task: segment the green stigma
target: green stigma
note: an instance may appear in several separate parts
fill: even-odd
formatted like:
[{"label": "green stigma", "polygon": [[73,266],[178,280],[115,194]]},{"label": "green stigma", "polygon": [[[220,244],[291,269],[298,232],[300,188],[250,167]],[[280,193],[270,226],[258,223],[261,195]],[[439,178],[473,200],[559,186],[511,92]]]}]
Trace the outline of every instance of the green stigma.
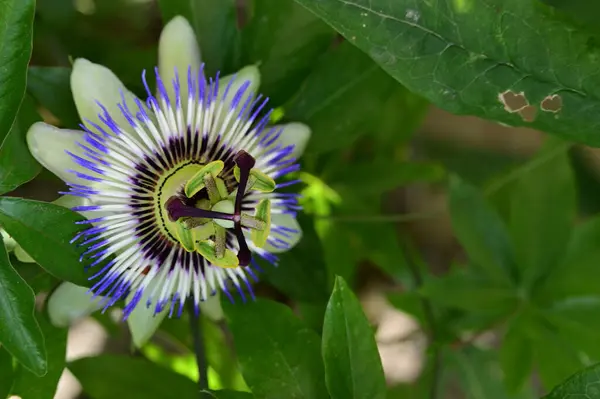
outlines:
[{"label": "green stigma", "polygon": [[[261,200],[252,215],[241,211],[243,197],[247,191],[273,192],[276,186],[275,181],[267,175],[254,168],[254,158],[244,151],[240,151],[235,158],[234,176],[238,184],[230,190],[222,176],[224,168],[223,160],[214,161],[204,165],[196,164],[188,164],[179,168],[166,179],[161,186],[163,191],[159,194],[159,210],[166,230],[186,251],[199,253],[212,264],[219,267],[228,268],[248,265],[251,256],[242,231],[243,227],[251,230],[250,238],[256,247],[263,247],[266,243],[270,232],[271,216],[271,202],[267,199]],[[232,229],[238,241],[240,249],[237,255],[227,247],[227,229]],[[161,193],[170,193],[169,197]]]}]

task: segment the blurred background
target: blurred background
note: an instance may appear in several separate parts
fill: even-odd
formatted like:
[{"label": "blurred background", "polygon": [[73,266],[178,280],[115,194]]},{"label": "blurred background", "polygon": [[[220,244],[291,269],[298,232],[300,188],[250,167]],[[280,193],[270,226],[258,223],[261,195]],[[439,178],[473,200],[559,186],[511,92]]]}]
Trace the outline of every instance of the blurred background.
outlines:
[{"label": "blurred background", "polygon": [[[263,77],[261,91],[269,95],[281,121],[298,120],[310,125],[314,134],[303,161],[305,238],[299,248],[286,255],[277,271],[266,268],[257,287],[258,293],[289,304],[305,321],[320,330],[323,310],[320,291],[329,292],[333,275],[343,275],[355,289],[376,332],[376,338],[390,391],[389,398],[425,398],[433,377],[438,380],[438,398],[533,398],[543,391],[534,373],[524,392],[506,393],[496,350],[501,344],[496,325],[472,329],[466,324],[448,325],[445,339],[434,338],[425,313],[431,305],[412,292],[428,276],[443,276],[452,266],[466,259],[454,236],[447,208],[446,177],[452,172],[480,188],[493,203],[501,205],[522,169],[531,167],[531,159],[543,142],[546,134],[530,129],[509,127],[472,117],[451,115],[404,89],[357,49],[345,42],[330,28],[290,0],[238,1],[235,15],[221,16],[230,28],[220,30],[210,26],[198,34],[206,69],[229,74],[249,63],[259,63]],[[69,90],[68,79],[72,60],[81,56],[111,68],[131,90],[142,96],[141,71],[156,65],[158,36],[164,23],[160,4],[153,0],[38,0],[34,29],[34,44],[27,93],[36,103],[43,119],[58,126],[76,128],[79,122]],[[140,350],[132,350],[127,330],[115,310],[86,319],[70,328],[67,352],[68,360],[105,352],[139,355],[193,378],[196,369],[185,321],[166,321],[150,344]],[[246,386],[235,364],[230,339],[222,325],[204,321],[211,381],[221,387],[242,389]],[[567,150],[576,178],[582,217],[598,213],[600,203],[600,162],[595,149],[572,145]],[[34,180],[10,194],[52,201],[63,184],[46,170]],[[60,399],[85,398],[78,380],[65,370],[56,397]],[[46,277],[35,286],[40,296],[53,283]],[[218,8],[219,0],[202,2]]]}]

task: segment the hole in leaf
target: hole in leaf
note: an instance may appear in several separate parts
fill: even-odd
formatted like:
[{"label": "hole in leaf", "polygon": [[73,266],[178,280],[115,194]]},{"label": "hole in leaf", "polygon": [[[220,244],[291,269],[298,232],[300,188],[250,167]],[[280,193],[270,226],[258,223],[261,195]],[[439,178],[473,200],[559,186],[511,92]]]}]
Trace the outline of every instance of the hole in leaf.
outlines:
[{"label": "hole in leaf", "polygon": [[527,105],[519,111],[519,114],[525,122],[532,122],[534,121],[536,117],[537,109],[536,107],[531,105]]},{"label": "hole in leaf", "polygon": [[562,109],[562,99],[559,95],[555,94],[553,94],[553,95],[545,97],[542,101],[540,105],[540,108],[544,111],[548,112],[557,113]]},{"label": "hole in leaf", "polygon": [[512,91],[508,90],[498,96],[499,100],[503,103],[506,111],[511,113],[515,113],[520,111],[530,104],[525,96],[524,92],[516,93]]}]

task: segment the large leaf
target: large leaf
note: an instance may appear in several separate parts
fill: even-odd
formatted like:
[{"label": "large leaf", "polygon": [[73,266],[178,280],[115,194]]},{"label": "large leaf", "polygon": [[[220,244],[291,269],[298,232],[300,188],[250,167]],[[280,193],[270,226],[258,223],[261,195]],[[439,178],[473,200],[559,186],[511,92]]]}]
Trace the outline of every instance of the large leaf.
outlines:
[{"label": "large leaf", "polygon": [[0,378],[0,398],[7,398],[10,393],[12,385],[14,381],[14,375],[15,373],[13,365],[13,359],[9,352],[0,346],[0,375],[3,378]]},{"label": "large leaf", "polygon": [[0,0],[0,123],[0,144],[3,142],[11,127],[25,91],[26,81],[26,68],[31,54],[32,44],[32,29],[35,5],[35,0]]},{"label": "large leaf", "polygon": [[277,288],[292,298],[298,300],[316,303],[325,303],[328,297],[327,270],[323,257],[323,252],[321,244],[310,219],[305,216],[299,215],[298,220],[304,233],[300,242],[291,250],[280,255],[278,267],[264,262],[260,262],[266,279]]},{"label": "large leaf", "polygon": [[580,351],[578,343],[569,341],[556,332],[556,328],[561,326],[549,326],[541,325],[536,329],[535,338],[532,342],[540,378],[544,387],[548,390],[555,386],[570,375],[582,368],[585,364],[580,355]]},{"label": "large leaf", "polygon": [[35,66],[28,69],[28,73],[27,90],[36,101],[51,112],[55,117],[59,119],[61,126],[68,128],[77,128],[80,122],[71,91],[70,82],[71,69],[63,67],[39,67]]},{"label": "large leaf", "polygon": [[444,175],[444,170],[440,165],[429,163],[405,162],[395,162],[383,159],[379,159],[371,162],[354,162],[351,167],[345,167],[331,177],[330,184],[334,189],[352,191],[352,195],[358,195],[378,194],[415,182],[422,182],[439,181]]},{"label": "large leaf", "polygon": [[[286,119],[304,122],[311,127],[313,133],[307,147],[307,153],[320,153],[347,147],[361,135],[365,133],[382,118],[383,108],[392,92],[401,87],[365,55],[345,41],[339,47],[323,56],[299,92],[286,106]],[[396,109],[395,114],[402,113],[402,110]]]},{"label": "large leaf", "polygon": [[292,0],[254,0],[249,3],[253,5],[251,12],[252,18],[243,32],[243,48],[245,52],[245,63],[257,63],[261,71],[261,92],[270,97],[274,105],[279,105],[297,91],[300,84],[309,73],[315,61],[328,47],[332,42],[336,32],[319,19]]},{"label": "large leaf", "polygon": [[331,397],[335,399],[368,398],[386,398],[386,384],[381,361],[371,326],[363,312],[359,301],[342,278],[337,278],[326,312],[323,329],[322,349],[327,386]]},{"label": "large leaf", "polygon": [[586,368],[576,373],[554,388],[551,393],[544,397],[544,399],[571,399],[580,398],[584,399],[589,398],[593,398],[598,392],[598,385],[600,385],[600,363]]},{"label": "large leaf", "polygon": [[54,399],[58,383],[66,365],[67,329],[54,327],[47,318],[40,318],[40,326],[44,335],[48,367],[48,371],[43,377],[39,377],[28,371],[22,368],[18,370],[13,388],[11,391],[13,395],[17,395],[24,399]]},{"label": "large leaf", "polygon": [[6,138],[0,147],[0,194],[8,192],[13,190],[22,184],[33,179],[42,169],[41,165],[34,159],[29,150],[26,141],[26,133],[30,126],[41,119],[37,113],[33,101],[26,95],[20,108],[16,120]]},{"label": "large leaf", "polygon": [[144,359],[134,358],[129,356],[109,355],[103,355],[95,357],[81,358],[68,364],[68,368],[80,382],[85,392],[95,399],[111,399],[116,398],[139,399],[159,399],[170,398],[195,399],[199,397],[197,385],[191,380],[168,369],[159,366]]},{"label": "large leaf", "polygon": [[[194,29],[199,43],[202,60],[205,64],[205,70],[209,76],[214,76],[218,70],[222,74],[236,72],[231,70],[229,65],[239,52],[239,32],[237,28],[236,0],[158,0],[164,24],[177,15],[183,15],[190,23]],[[239,67],[234,64],[234,68]]]},{"label": "large leaf", "polygon": [[44,344],[44,338],[34,315],[34,294],[32,290],[18,274],[11,265],[6,251],[3,244],[0,248],[0,321],[0,342],[4,348],[12,354],[22,365],[38,375],[43,375],[47,370],[47,365]]},{"label": "large leaf", "polygon": [[519,299],[517,295],[517,291],[508,286],[481,277],[469,272],[469,270],[456,270],[441,277],[428,279],[420,290],[422,294],[441,306],[448,307],[453,307],[467,311],[474,312],[495,312],[500,314],[507,313],[513,310],[517,307]]},{"label": "large leaf", "polygon": [[510,227],[514,240],[521,281],[524,286],[529,287],[541,276],[555,267],[560,259],[567,245],[576,214],[576,198],[574,177],[571,169],[566,145],[562,141],[549,139],[535,158],[535,167],[524,170],[512,192],[511,201]]},{"label": "large leaf", "polygon": [[513,393],[520,390],[528,379],[532,371],[534,354],[530,337],[530,332],[531,328],[528,323],[529,319],[526,315],[519,314],[508,323],[499,354],[499,358],[504,376],[504,382],[508,389]]},{"label": "large leaf", "polygon": [[17,198],[5,197],[0,199],[0,224],[23,248],[34,259],[46,270],[60,279],[72,282],[79,285],[89,285],[88,277],[84,270],[84,264],[78,260],[84,250],[70,242],[82,227],[74,223],[83,219],[81,216],[63,207],[48,203]]},{"label": "large leaf", "polygon": [[600,16],[600,3],[587,1],[588,0],[540,0],[544,3],[554,7],[558,10],[565,13],[565,14],[585,23],[587,23],[589,28],[596,29],[596,34],[598,31],[597,21]]},{"label": "large leaf", "polygon": [[523,389],[516,392],[509,393],[503,381],[498,377],[501,373],[497,356],[497,352],[493,350],[483,350],[472,346],[468,346],[460,350],[454,350],[448,353],[445,359],[445,370],[449,371],[453,374],[456,373],[464,392],[468,394],[467,398],[472,399],[537,399],[538,397],[533,394],[533,390],[531,386],[527,386]]},{"label": "large leaf", "polygon": [[558,299],[571,296],[600,295],[600,288],[596,282],[600,279],[600,248],[598,244],[600,240],[600,217],[596,216],[575,227],[572,233],[566,249],[566,253],[562,256],[558,266],[551,271],[540,288],[540,299],[545,300]]},{"label": "large leaf", "polygon": [[577,350],[585,353],[591,358],[596,359],[600,357],[600,343],[597,332],[600,327],[600,320],[597,316],[600,312],[600,296],[592,296],[588,297],[574,297],[555,302],[550,309],[544,312],[545,317],[553,324],[558,327],[556,333],[568,343],[574,343]]},{"label": "large leaf", "polygon": [[449,205],[453,228],[458,239],[475,266],[480,268],[489,276],[496,280],[501,281],[513,276],[516,268],[513,247],[503,222],[498,215],[485,200],[480,192],[474,187],[452,175],[450,183]]},{"label": "large leaf", "polygon": [[422,95],[437,105],[454,113],[471,114],[513,125],[525,125],[561,135],[566,138],[596,146],[600,145],[600,137],[597,133],[600,117],[597,111],[600,101],[600,76],[596,74],[598,52],[595,40],[589,34],[559,21],[535,1],[509,0],[471,1],[439,0],[430,1],[412,0],[296,0],[317,14],[370,56],[390,74],[413,91]]},{"label": "large leaf", "polygon": [[314,331],[302,324],[285,305],[262,299],[244,305],[225,302],[225,311],[234,340],[236,350],[242,369],[242,374],[255,396],[265,399],[280,399],[283,393],[286,398],[295,399],[301,398],[310,399],[328,398],[320,352],[319,337]]}]

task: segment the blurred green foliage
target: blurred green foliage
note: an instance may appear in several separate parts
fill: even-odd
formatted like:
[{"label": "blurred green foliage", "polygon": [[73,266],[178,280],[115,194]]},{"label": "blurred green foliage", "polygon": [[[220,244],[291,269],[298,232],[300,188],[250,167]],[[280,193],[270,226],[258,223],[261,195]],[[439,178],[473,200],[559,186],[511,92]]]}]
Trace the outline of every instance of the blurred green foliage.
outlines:
[{"label": "blurred green foliage", "polygon": [[[571,14],[569,18],[541,3],[493,0],[489,3],[447,0],[428,2],[423,10],[418,1],[357,0],[353,3],[330,0],[37,0],[0,0],[0,193],[0,224],[38,263],[26,264],[0,250],[0,399],[12,394],[28,399],[52,398],[65,366],[80,380],[85,394],[93,398],[316,398],[363,399],[452,398],[460,392],[467,398],[534,398],[549,392],[548,399],[597,394],[598,371],[591,366],[560,385],[570,375],[600,359],[600,253],[600,183],[573,144],[550,137],[533,157],[475,149],[415,135],[428,111],[428,99],[457,113],[468,113],[516,124],[527,124],[515,113],[506,113],[496,94],[507,84],[521,84],[539,97],[551,91],[564,93],[567,116],[545,114],[531,125],[581,142],[597,144],[597,76],[583,73],[597,58],[594,28],[571,22],[587,13],[585,2],[543,1]],[[299,121],[310,125],[313,134],[302,160],[302,241],[282,257],[277,268],[265,262],[257,292],[264,297],[248,303],[225,304],[226,323],[200,318],[209,381],[207,389],[200,392],[189,315],[163,322],[154,339],[134,355],[103,355],[65,362],[67,330],[53,327],[43,312],[34,311],[35,294],[49,293],[62,280],[89,286],[79,248],[70,244],[81,216],[60,206],[43,202],[54,183],[28,151],[25,137],[28,127],[40,119],[73,130],[80,122],[70,90],[71,61],[81,56],[108,67],[137,95],[145,95],[139,75],[157,64],[157,44],[162,26],[177,14],[186,17],[195,31],[208,74],[231,74],[247,64],[257,64],[262,74],[261,90],[277,110],[277,123]],[[384,293],[390,304],[415,318],[427,338],[426,365],[415,383],[387,386],[373,330],[355,294],[372,280],[385,280],[391,291]],[[446,188],[452,231],[465,254],[434,273],[421,249],[399,222],[435,218],[436,214],[394,215],[401,207],[397,190],[408,186]],[[538,42],[558,37],[575,36],[578,48],[537,53]],[[103,313],[93,317],[114,337],[120,336],[120,325]],[[497,30],[507,48],[508,60],[502,64],[488,28]],[[509,36],[494,14],[517,16],[522,11],[522,21],[510,19]],[[578,79],[586,80],[585,87],[560,86]],[[469,6],[482,11],[483,18],[472,18]],[[485,334],[493,334],[495,343],[481,342]],[[552,67],[558,69],[549,79],[543,74]]]}]

